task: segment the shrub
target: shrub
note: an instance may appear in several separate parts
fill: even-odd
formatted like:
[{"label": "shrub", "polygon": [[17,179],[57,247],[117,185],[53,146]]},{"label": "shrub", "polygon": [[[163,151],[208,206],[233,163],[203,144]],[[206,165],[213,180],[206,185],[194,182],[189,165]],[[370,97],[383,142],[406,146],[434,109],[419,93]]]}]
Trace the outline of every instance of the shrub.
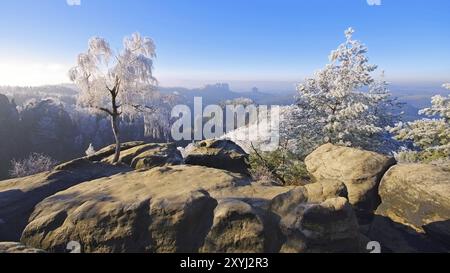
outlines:
[{"label": "shrub", "polygon": [[13,178],[17,178],[24,177],[43,172],[51,170],[57,163],[53,159],[46,155],[37,153],[33,153],[27,158],[19,161],[13,160],[11,162],[12,168],[10,171],[10,176]]},{"label": "shrub", "polygon": [[250,172],[254,180],[258,181],[275,183],[287,186],[288,185],[304,185],[310,183],[310,176],[303,161],[296,157],[294,154],[283,148],[280,148],[271,152],[263,152],[253,149],[253,153],[251,153],[249,158],[250,168]]}]

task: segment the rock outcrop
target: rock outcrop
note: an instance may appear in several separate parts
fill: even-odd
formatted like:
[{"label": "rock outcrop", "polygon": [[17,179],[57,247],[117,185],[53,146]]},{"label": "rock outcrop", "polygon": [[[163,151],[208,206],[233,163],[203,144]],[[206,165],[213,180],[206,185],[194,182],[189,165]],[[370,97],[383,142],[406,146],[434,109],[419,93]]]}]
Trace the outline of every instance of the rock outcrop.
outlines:
[{"label": "rock outcrop", "polygon": [[372,241],[376,241],[380,243],[382,252],[405,253],[444,253],[450,251],[450,245],[449,243],[439,239],[435,240],[426,233],[420,232],[406,225],[394,221],[388,217],[379,215],[375,215],[374,219],[371,224],[369,229],[366,234],[370,239]]},{"label": "rock outcrop", "polygon": [[281,239],[280,252],[288,252],[292,253],[307,252],[362,252],[357,220],[353,210],[346,197],[346,190],[339,191],[335,191],[335,196],[325,193],[319,196],[317,192],[310,194],[306,187],[298,187],[288,192],[280,195],[274,198],[270,207],[272,212],[276,215],[279,220],[280,233]]},{"label": "rock outcrop", "polygon": [[19,254],[23,253],[24,254],[32,254],[45,253],[45,251],[38,249],[28,247],[16,242],[0,242],[0,254],[2,253]]},{"label": "rock outcrop", "polygon": [[87,160],[82,159],[78,159],[56,167],[53,171],[39,174],[23,178],[7,180],[0,183],[0,241],[18,241],[24,228],[28,224],[28,219],[36,205],[47,197],[81,183],[102,177],[110,176],[122,172],[129,171],[130,168],[119,166],[113,166],[101,163],[93,163]]},{"label": "rock outcrop", "polygon": [[[114,155],[115,151],[115,144],[113,144],[108,146],[101,149],[94,154],[86,157],[86,159],[87,159],[94,162],[100,161],[113,155]],[[141,141],[133,141],[135,142],[130,142],[122,143],[120,147],[121,148],[121,152],[123,152],[127,150],[138,146],[145,145],[145,142]]]},{"label": "rock outcrop", "polygon": [[263,253],[266,249],[266,240],[264,219],[256,209],[247,203],[234,199],[225,199],[219,203],[214,212],[214,217],[213,224],[206,238],[201,252],[214,253]]},{"label": "rock outcrop", "polygon": [[175,166],[155,168],[148,171],[132,172],[93,181],[73,187],[48,198],[39,204],[32,215],[29,224],[23,233],[21,241],[28,245],[37,246],[50,251],[62,251],[68,241],[80,241],[85,252],[196,252],[201,246],[212,223],[217,202],[207,191],[219,190],[226,187],[249,185],[247,178],[220,170],[197,166]]},{"label": "rock outcrop", "polygon": [[[393,159],[376,153],[327,144],[314,151],[306,160],[308,169],[314,177],[314,183],[296,187],[275,186],[252,181],[247,174],[246,155],[233,142],[212,140],[203,142],[187,150],[186,164],[182,164],[180,153],[173,144],[149,144],[134,142],[122,144],[121,164],[111,164],[115,146],[104,148],[94,155],[60,165],[50,172],[0,183],[0,241],[12,241],[21,243],[0,243],[0,252],[38,252],[42,250],[50,252],[67,252],[67,244],[72,241],[79,242],[82,252],[130,252],[161,253],[184,252],[264,253],[367,252],[366,245],[370,240],[380,242],[383,252],[450,252],[450,177],[448,169],[425,164],[396,164]],[[367,222],[361,222],[361,215],[372,215]]]},{"label": "rock outcrop", "polygon": [[[289,188],[268,186],[253,184],[247,176],[216,169],[199,166],[183,165],[160,167],[145,171],[135,171],[96,180],[78,185],[49,197],[37,205],[23,234],[21,240],[24,244],[54,252],[63,252],[68,241],[79,241],[85,252],[279,252],[286,239],[278,218],[287,215],[304,226],[290,226],[289,228],[306,235],[305,246],[294,250],[301,252],[321,252],[320,246],[329,244],[334,246],[326,250],[358,251],[357,247],[346,244],[338,249],[334,243],[338,240],[357,239],[352,232],[357,232],[356,219],[343,200],[330,198],[347,194],[343,183],[330,183],[325,187],[318,185],[296,188],[288,193],[298,191],[309,197],[299,200],[283,197]],[[280,209],[273,210],[276,206],[273,200],[282,199],[290,205],[280,214]],[[298,207],[307,207],[316,208],[301,215],[296,215]],[[323,222],[324,227],[316,227]]]},{"label": "rock outcrop", "polygon": [[[149,169],[155,167],[159,167],[167,165],[178,165],[183,163],[183,159],[182,155],[174,143],[145,143],[141,141],[137,141],[133,142],[129,142],[121,144],[121,153],[118,161],[135,169]],[[112,164],[113,162],[115,150],[115,145],[111,145],[100,150],[93,155],[85,157],[86,159],[95,162],[102,162]]]},{"label": "rock outcrop", "polygon": [[25,142],[25,138],[24,134],[20,125],[20,118],[19,113],[14,102],[10,102],[8,98],[4,95],[0,93],[0,139],[3,141],[0,141],[0,180],[5,179],[9,176],[9,171],[11,166],[10,161],[15,158],[20,158],[23,156],[22,152],[23,143]]},{"label": "rock outcrop", "polygon": [[[435,222],[445,221],[450,219],[450,171],[444,169],[434,165],[422,164],[402,164],[392,168],[385,174],[380,185],[379,192],[382,202],[376,212],[377,214],[389,217],[395,221],[409,226],[419,231],[424,231],[422,227]],[[447,229],[450,230],[450,224]]]},{"label": "rock outcrop", "polygon": [[382,177],[387,170],[396,163],[393,158],[372,152],[329,144],[325,144],[317,149],[306,158],[305,162],[307,169],[314,179],[318,181],[326,179],[342,181],[347,186],[350,203],[354,206],[359,214],[371,213],[377,208],[380,203],[378,192],[378,187]]},{"label": "rock outcrop", "polygon": [[[149,169],[155,167],[159,167],[167,165],[178,165],[183,163],[183,158],[180,152],[174,143],[167,144],[165,143],[161,144],[155,143],[150,144],[146,144],[138,145],[134,147],[122,151],[120,156],[119,161],[135,169]],[[102,158],[102,162],[112,164],[115,155],[111,155],[103,159]]]},{"label": "rock outcrop", "polygon": [[387,217],[420,233],[425,233],[438,241],[445,242],[450,246],[450,170],[438,166],[426,164],[401,164],[390,169],[383,178],[380,185],[379,192],[382,202],[376,211],[376,214]]},{"label": "rock outcrop", "polygon": [[186,149],[187,153],[185,159],[185,164],[204,166],[214,168],[222,169],[237,173],[248,174],[248,155],[240,146],[229,140],[206,140],[194,144]]}]

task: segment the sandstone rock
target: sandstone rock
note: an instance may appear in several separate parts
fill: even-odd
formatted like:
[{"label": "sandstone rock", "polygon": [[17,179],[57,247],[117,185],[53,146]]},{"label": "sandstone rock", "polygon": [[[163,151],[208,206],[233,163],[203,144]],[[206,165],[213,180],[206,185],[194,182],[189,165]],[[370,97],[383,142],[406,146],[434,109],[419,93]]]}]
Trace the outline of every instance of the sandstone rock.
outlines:
[{"label": "sandstone rock", "polygon": [[263,253],[265,249],[265,243],[264,224],[262,219],[258,214],[255,208],[242,201],[230,199],[225,199],[219,203],[214,212],[214,218],[213,225],[205,240],[202,252],[227,253]]},{"label": "sandstone rock", "polygon": [[[82,183],[56,193],[37,204],[21,237],[22,244],[53,252],[66,252],[67,242],[78,241],[84,252],[255,252],[358,252],[360,248],[356,219],[350,206],[346,201],[347,190],[344,184],[337,180],[322,180],[317,183],[299,187],[268,186],[252,182],[248,176],[223,170],[191,165],[179,165],[132,171],[128,167],[126,172]],[[79,159],[57,167],[54,171],[63,172],[77,170],[80,174],[94,166],[111,166],[100,162],[94,163],[85,159]],[[122,155],[124,163],[133,165],[133,160],[146,153],[155,150],[154,146],[139,145],[128,148]]]},{"label": "sandstone rock", "polygon": [[376,214],[388,217],[394,221],[410,227],[419,232],[424,232],[424,226],[428,226],[428,231],[439,237],[448,238],[450,227],[450,171],[435,165],[421,164],[400,164],[390,169],[384,176],[380,185],[379,192],[382,202],[376,212]]},{"label": "sandstone rock", "polygon": [[306,244],[308,247],[308,252],[357,252],[361,251],[360,247],[358,225],[357,220],[352,207],[348,202],[346,198],[338,197],[329,199],[318,205],[313,206],[304,211],[304,213],[300,228],[306,239]]},{"label": "sandstone rock", "polygon": [[[308,198],[285,198],[288,187],[271,187],[253,184],[247,176],[216,169],[199,166],[180,165],[174,166],[158,167],[144,171],[135,171],[96,180],[78,185],[49,197],[37,205],[22,235],[21,243],[53,252],[64,252],[67,243],[71,241],[79,241],[83,252],[265,252],[289,251],[288,244],[295,245],[293,237],[290,233],[282,232],[283,226],[304,238],[304,249],[294,249],[298,252],[319,251],[317,247],[340,240],[346,241],[345,250],[353,248],[347,242],[352,226],[344,221],[347,216],[344,205],[337,202],[328,205],[331,201],[319,202],[334,194],[345,195],[341,184],[335,183],[331,190],[325,190],[331,183],[326,186],[300,187],[292,190],[290,196],[297,192],[303,193],[319,203],[308,203]],[[319,205],[322,209],[305,218],[308,213],[296,213],[303,208],[310,208]],[[321,224],[323,220],[327,225],[324,229],[324,236],[320,236],[321,229],[313,228],[311,223]],[[303,218],[308,220],[308,232],[302,231]],[[328,217],[328,221],[324,219],[317,220],[313,215]],[[335,247],[331,251],[339,249]]]},{"label": "sandstone rock", "polygon": [[[281,232],[280,241],[281,241],[280,252],[300,253],[309,252],[360,252],[361,248],[360,239],[356,217],[351,206],[345,197],[333,197],[328,191],[321,195],[304,187],[298,187],[288,192],[281,194],[272,200],[270,208],[279,218],[278,224]],[[343,191],[335,191],[337,196],[346,196],[346,191],[336,183],[335,185]],[[318,184],[312,188],[318,188]],[[310,197],[309,190],[312,195]]]},{"label": "sandstone rock", "polygon": [[33,248],[30,248],[19,243],[15,242],[0,242],[0,253],[10,253],[15,254],[26,253],[31,254],[42,253],[46,253],[42,250],[37,249]]},{"label": "sandstone rock", "polygon": [[340,197],[348,198],[348,192],[347,188],[343,182],[334,180],[322,180],[313,184],[308,184],[304,186],[307,191],[308,195],[308,202],[313,203],[319,203],[331,198]]},{"label": "sandstone rock", "polygon": [[377,192],[380,180],[386,171],[395,163],[395,159],[373,152],[365,151],[353,148],[337,146],[330,144],[325,144],[317,149],[305,159],[305,163],[310,174],[318,181],[325,179],[336,181],[336,180],[344,182],[347,188],[350,202],[359,212],[366,213],[371,213],[376,209],[380,202],[379,197]]},{"label": "sandstone rock", "polygon": [[78,159],[56,167],[53,171],[22,178],[8,180],[0,182],[0,241],[18,241],[23,230],[27,224],[28,219],[36,204],[48,197],[58,192],[69,188],[80,183],[130,170],[129,168],[112,166],[101,163],[93,163],[83,159]]},{"label": "sandstone rock", "polygon": [[[88,156],[85,158],[91,161],[100,161],[115,154],[115,144],[113,144],[108,146],[101,149],[94,154],[90,156]],[[143,145],[146,143],[142,141],[133,141],[135,142],[131,142],[123,143],[121,145],[121,152],[128,150],[128,149]]]},{"label": "sandstone rock", "polygon": [[342,182],[334,181],[324,181],[302,186],[295,187],[289,191],[288,191],[277,196],[272,200],[271,205],[271,210],[275,212],[280,215],[286,215],[293,211],[295,207],[303,203],[316,204],[323,202],[328,199],[332,198],[341,197],[347,198],[347,191],[345,186]]},{"label": "sandstone rock", "polygon": [[197,166],[182,166],[154,168],[150,170],[133,172],[101,179],[78,185],[48,198],[37,205],[28,225],[23,233],[21,241],[26,244],[52,251],[61,252],[68,241],[80,241],[84,252],[197,252],[213,223],[214,212],[217,202],[208,192],[220,191],[227,187],[237,187],[251,184],[249,179],[240,175],[220,170]]},{"label": "sandstone rock", "polygon": [[[160,166],[169,165],[177,165],[182,164],[183,160],[181,153],[177,149],[176,145],[172,143],[168,144],[163,144],[154,143],[150,144],[146,144],[140,145],[124,150],[121,154],[119,160],[123,163],[136,169],[146,169]],[[102,162],[113,164],[114,155],[112,155],[102,160]]]},{"label": "sandstone rock", "polygon": [[248,154],[239,146],[233,142],[228,140],[206,140],[195,144],[194,146],[186,149],[187,155],[185,159],[185,164],[204,166],[214,168],[222,169],[237,173],[248,174]]},{"label": "sandstone rock", "polygon": [[428,235],[417,231],[409,226],[395,222],[387,217],[376,215],[373,221],[367,234],[371,241],[376,241],[380,243],[382,253],[390,252],[397,253],[441,253],[450,251],[450,246],[446,241],[439,237],[435,238],[435,240],[431,239]]}]

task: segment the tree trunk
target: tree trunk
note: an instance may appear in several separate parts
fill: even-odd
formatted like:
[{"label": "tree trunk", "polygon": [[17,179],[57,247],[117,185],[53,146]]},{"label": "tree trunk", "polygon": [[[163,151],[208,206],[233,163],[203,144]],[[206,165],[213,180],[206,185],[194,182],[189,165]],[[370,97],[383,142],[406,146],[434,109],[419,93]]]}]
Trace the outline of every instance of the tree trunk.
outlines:
[{"label": "tree trunk", "polygon": [[111,118],[112,128],[115,139],[116,146],[115,147],[115,153],[113,161],[113,163],[117,163],[119,161],[120,155],[120,146],[121,146],[119,130],[118,123],[118,116],[116,115],[112,115]]},{"label": "tree trunk", "polygon": [[115,149],[115,153],[113,161],[113,163],[117,163],[119,162],[121,146],[119,130],[119,122],[118,118],[122,114],[118,111],[119,107],[117,104],[117,96],[119,92],[120,81],[117,77],[116,79],[116,83],[113,89],[109,89],[109,90],[111,94],[112,113],[110,113],[111,117],[112,126],[113,132],[115,139],[116,144]]}]

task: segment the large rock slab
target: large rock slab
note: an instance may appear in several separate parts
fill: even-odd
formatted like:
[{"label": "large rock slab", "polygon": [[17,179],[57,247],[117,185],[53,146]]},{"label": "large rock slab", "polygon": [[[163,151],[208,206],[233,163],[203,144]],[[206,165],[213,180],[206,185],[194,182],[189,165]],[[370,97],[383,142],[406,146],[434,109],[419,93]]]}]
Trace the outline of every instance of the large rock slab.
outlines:
[{"label": "large rock slab", "polygon": [[51,251],[61,252],[68,241],[79,241],[84,252],[197,252],[202,245],[212,223],[217,202],[207,191],[213,192],[228,187],[248,186],[250,182],[246,177],[220,170],[197,166],[158,167],[147,171],[137,171],[93,181],[73,187],[48,198],[39,204],[30,218],[30,222],[23,233],[21,241],[26,244]]},{"label": "large rock slab", "polygon": [[[348,211],[348,204],[339,199],[329,197],[346,195],[345,187],[340,183],[295,188],[273,187],[252,183],[248,176],[200,166],[181,165],[158,167],[148,170],[134,171],[96,180],[78,185],[49,197],[37,205],[22,235],[21,243],[51,252],[64,252],[68,241],[79,241],[83,252],[217,252],[276,252],[281,251],[318,252],[329,243],[334,246],[325,251],[358,251],[345,240],[353,237],[354,226],[352,210]],[[281,248],[288,242],[293,245],[293,239],[287,240],[282,230],[285,226],[305,236],[305,248]],[[312,208],[317,206],[321,207],[298,215],[299,207]],[[306,195],[305,199],[284,196],[298,193]],[[345,242],[344,246],[338,249],[332,242]],[[300,226],[285,224],[289,222],[302,224]]]},{"label": "large rock slab", "polygon": [[365,213],[370,213],[374,211],[380,203],[378,192],[378,187],[382,177],[387,170],[396,163],[393,158],[376,153],[347,147],[337,146],[330,144],[325,144],[317,149],[306,158],[305,162],[307,169],[314,179],[318,181],[326,179],[333,181],[338,180],[343,182],[347,186],[349,200],[358,212]]},{"label": "large rock slab", "polygon": [[240,146],[229,140],[206,140],[191,145],[191,147],[187,147],[185,161],[186,164],[204,166],[214,168],[222,169],[237,173],[248,174],[248,155]]},{"label": "large rock slab", "polygon": [[53,171],[22,178],[8,180],[0,182],[0,241],[18,241],[36,204],[48,197],[58,192],[87,181],[131,170],[130,168],[119,166],[112,166],[101,163],[94,163],[84,159],[78,159],[56,167]]},{"label": "large rock slab", "polygon": [[390,169],[383,178],[380,185],[379,192],[382,202],[378,209],[376,210],[376,214],[387,217],[398,223],[402,224],[411,228],[420,233],[426,232],[431,236],[450,245],[450,172],[448,169],[434,165],[424,164],[400,164]]}]

